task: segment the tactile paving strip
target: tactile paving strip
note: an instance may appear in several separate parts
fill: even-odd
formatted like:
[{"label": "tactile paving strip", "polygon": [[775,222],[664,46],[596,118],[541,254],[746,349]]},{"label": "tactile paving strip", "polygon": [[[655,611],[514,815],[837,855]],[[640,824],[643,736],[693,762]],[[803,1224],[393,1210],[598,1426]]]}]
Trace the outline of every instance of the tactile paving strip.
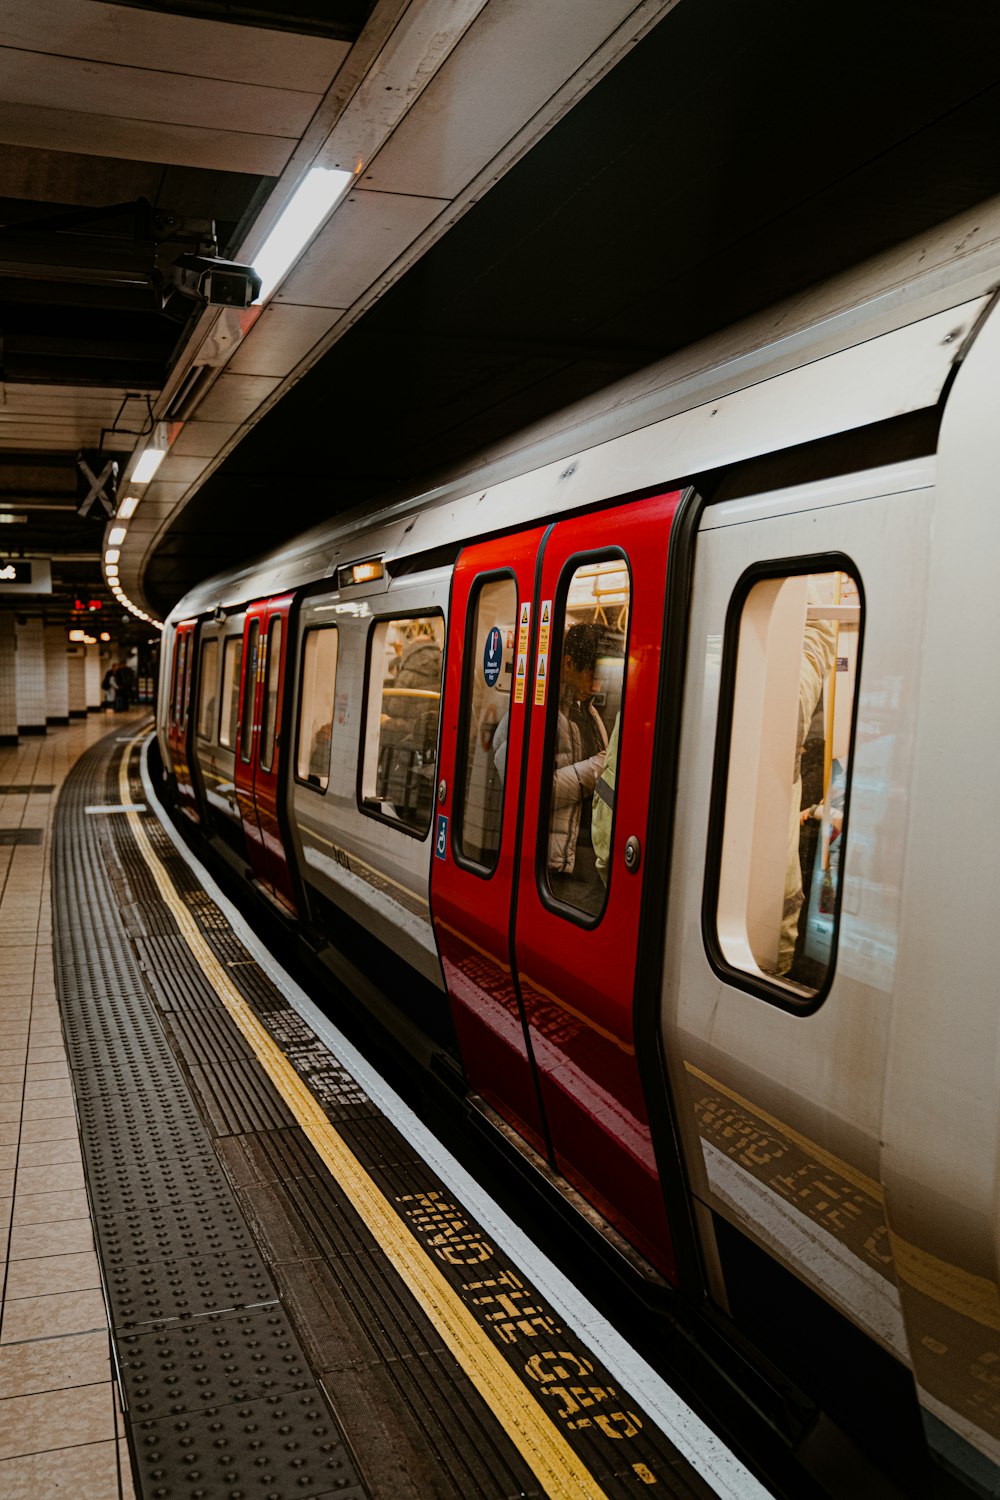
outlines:
[{"label": "tactile paving strip", "polygon": [[314,1391],[291,1391],[202,1411],[191,1412],[138,1423],[133,1436],[142,1472],[149,1477],[149,1495],[155,1500],[199,1500],[220,1494],[235,1500],[253,1496],[309,1496],[319,1500],[334,1496],[341,1500],[367,1500],[365,1490],[358,1484],[355,1470],[322,1397]]},{"label": "tactile paving strip", "polygon": [[[83,1142],[87,1178],[140,1496],[236,1500],[238,1495],[367,1498],[352,1456],[285,1312],[264,1259],[233,1194],[206,1125],[190,1098],[187,1064],[191,1056],[249,1058],[213,1018],[199,1050],[193,1032],[167,1034],[130,939],[176,941],[176,925],[122,831],[127,821],[87,818],[85,805],[119,801],[107,767],[115,752],[110,739],[88,751],[67,779],[59,802],[53,852],[56,974]],[[188,980],[194,971],[185,947]]]},{"label": "tactile paving strip", "polygon": [[145,1420],[181,1415],[190,1409],[189,1386],[193,1378],[199,1410],[221,1407],[234,1401],[247,1402],[261,1397],[312,1390],[314,1381],[283,1308],[274,1305],[250,1311],[213,1315],[187,1322],[183,1327],[168,1327],[125,1335],[117,1345],[121,1367],[129,1376],[135,1418]]}]

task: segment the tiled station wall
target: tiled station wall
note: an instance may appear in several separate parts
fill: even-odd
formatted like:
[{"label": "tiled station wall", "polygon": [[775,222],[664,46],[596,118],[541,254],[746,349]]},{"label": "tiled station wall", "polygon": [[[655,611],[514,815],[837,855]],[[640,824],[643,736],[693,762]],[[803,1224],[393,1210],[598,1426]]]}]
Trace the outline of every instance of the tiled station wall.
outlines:
[{"label": "tiled station wall", "polygon": [[16,744],[19,737],[45,734],[48,725],[61,725],[101,710],[103,703],[102,680],[112,662],[120,658],[113,642],[103,657],[99,646],[70,645],[63,626],[46,626],[40,617],[19,618],[12,612],[0,611],[0,746]]}]

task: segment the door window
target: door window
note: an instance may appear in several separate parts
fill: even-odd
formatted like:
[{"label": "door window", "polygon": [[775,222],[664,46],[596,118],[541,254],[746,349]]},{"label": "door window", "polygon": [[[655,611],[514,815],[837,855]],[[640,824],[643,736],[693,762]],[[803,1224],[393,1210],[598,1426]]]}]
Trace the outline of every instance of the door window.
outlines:
[{"label": "door window", "polygon": [[171,724],[175,725],[177,721],[177,691],[179,675],[180,647],[180,637],[175,637],[170,689],[169,702],[169,712]]},{"label": "door window", "polygon": [[725,788],[714,926],[724,964],[760,981],[778,983],[782,997],[813,998],[825,985],[835,953],[863,616],[858,579],[847,569],[813,573],[785,573],[740,586],[744,596],[726,650],[735,651],[725,770],[717,779],[716,800]]},{"label": "door window", "polygon": [[230,748],[235,744],[239,709],[240,673],[243,648],[242,638],[238,636],[226,637],[223,652],[222,706],[219,734],[220,744]]},{"label": "door window", "polygon": [[364,811],[395,820],[423,836],[430,826],[435,789],[436,755],[443,662],[444,624],[440,616],[383,620],[375,624],[370,639],[368,709],[361,786],[361,806]]},{"label": "door window", "polygon": [[338,634],[335,626],[309,629],[306,634],[303,649],[301,679],[301,692],[297,748],[296,775],[299,780],[322,791],[326,790],[330,777],[332,735],[338,647]]},{"label": "door window", "polygon": [[264,699],[264,712],[261,733],[260,765],[262,770],[270,771],[273,764],[278,715],[278,696],[280,677],[281,657],[282,621],[279,617],[272,619],[268,629]]},{"label": "door window", "polygon": [[197,733],[200,739],[209,740],[214,736],[216,713],[219,644],[215,639],[204,642],[201,654],[199,698],[197,721]]},{"label": "door window", "polygon": [[179,727],[183,725],[185,685],[188,644],[188,636],[186,632],[179,636],[176,679],[175,680],[175,695],[173,709],[174,724]]},{"label": "door window", "polygon": [[615,797],[631,586],[627,562],[619,556],[585,560],[573,569],[563,595],[560,632],[554,632],[549,678],[557,683],[557,706],[550,718],[548,752],[542,773],[548,800],[548,817],[540,822],[545,840],[539,863],[544,869],[547,894],[558,903],[596,922],[605,906],[611,865]]},{"label": "door window", "polygon": [[256,681],[257,650],[259,634],[259,620],[253,619],[250,625],[247,642],[247,649],[244,662],[243,705],[240,739],[240,757],[245,764],[250,762],[252,750],[252,735]]},{"label": "door window", "polygon": [[470,614],[461,708],[462,722],[458,769],[460,793],[455,808],[459,825],[458,846],[465,858],[491,873],[496,866],[499,852],[509,721],[517,629],[517,588],[513,577],[488,580],[479,585]]}]

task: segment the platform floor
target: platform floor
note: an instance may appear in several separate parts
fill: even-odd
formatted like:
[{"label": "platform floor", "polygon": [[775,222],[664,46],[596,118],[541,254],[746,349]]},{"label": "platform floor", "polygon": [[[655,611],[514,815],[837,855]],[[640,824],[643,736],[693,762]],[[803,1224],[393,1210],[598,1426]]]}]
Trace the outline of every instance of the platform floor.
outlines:
[{"label": "platform floor", "polygon": [[44,1500],[60,1494],[80,1500],[129,1500],[134,1491],[111,1357],[110,1338],[86,1192],[69,1066],[63,1038],[52,963],[51,844],[57,796],[65,778],[85,750],[112,730],[123,735],[148,715],[136,712],[126,715],[94,715],[0,752],[0,1246],[4,1252],[0,1331],[0,1494],[7,1500]]},{"label": "platform floor", "polygon": [[[332,1028],[269,962],[239,918],[184,860],[143,791],[136,715],[131,724],[85,721],[0,759],[0,857],[3,1059],[4,1222],[11,1225],[0,1338],[0,1496],[151,1497],[396,1500],[544,1495],[597,1500],[644,1494],[762,1500],[767,1491],[517,1235],[489,1201],[466,1197],[444,1154],[376,1077],[350,1060]],[[56,913],[53,963],[49,849]]]}]

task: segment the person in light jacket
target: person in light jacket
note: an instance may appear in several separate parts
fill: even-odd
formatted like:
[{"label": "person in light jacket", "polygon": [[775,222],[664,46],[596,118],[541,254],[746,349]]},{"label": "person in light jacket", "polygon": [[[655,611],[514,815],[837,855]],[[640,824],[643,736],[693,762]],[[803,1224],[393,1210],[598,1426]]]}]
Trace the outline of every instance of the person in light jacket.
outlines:
[{"label": "person in light jacket", "polygon": [[592,700],[600,685],[596,678],[597,655],[603,632],[595,625],[572,625],[566,633],[563,644],[555,765],[550,812],[547,861],[550,887],[555,898],[588,912],[598,911],[603,901],[603,887],[597,872],[591,833],[592,802],[595,785],[604,768],[608,741],[607,730]]}]

